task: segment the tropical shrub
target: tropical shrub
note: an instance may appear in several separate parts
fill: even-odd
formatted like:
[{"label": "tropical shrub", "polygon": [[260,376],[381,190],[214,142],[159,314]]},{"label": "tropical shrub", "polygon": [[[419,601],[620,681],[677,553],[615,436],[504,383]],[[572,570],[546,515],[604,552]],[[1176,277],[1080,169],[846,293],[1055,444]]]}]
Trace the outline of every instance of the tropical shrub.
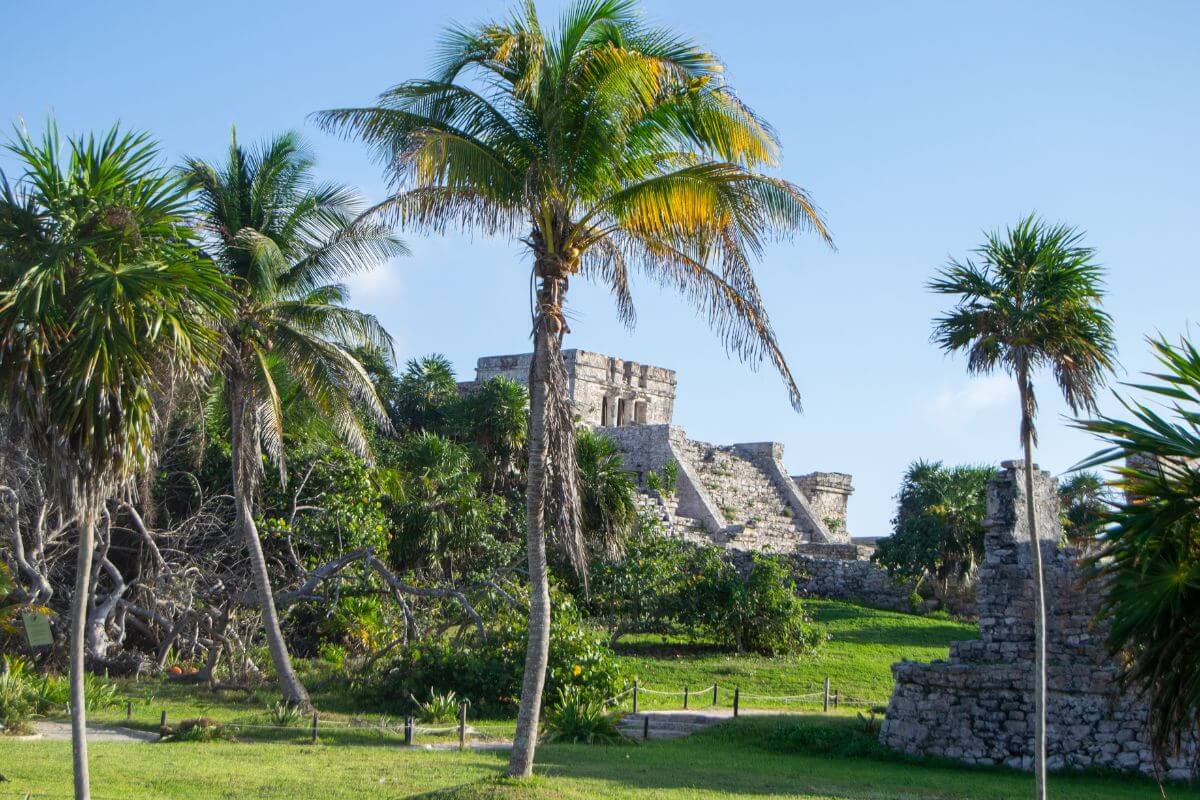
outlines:
[{"label": "tropical shrub", "polygon": [[909,579],[935,581],[942,591],[950,582],[964,579],[972,573],[983,556],[984,520],[986,512],[986,485],[995,472],[991,467],[970,465],[947,467],[941,463],[918,460],[909,465],[902,481],[892,535],[879,541],[874,559],[892,574]]},{"label": "tropical shrub", "polygon": [[809,619],[796,592],[791,568],[783,558],[755,554],[748,572],[744,576],[730,560],[719,557],[705,560],[706,569],[698,575],[687,614],[682,616],[682,621],[692,618],[704,627],[712,639],[742,652],[754,652],[766,655],[790,655],[815,650],[827,639],[824,629]]},{"label": "tropical shrub", "polygon": [[1115,498],[1106,481],[1096,472],[1084,470],[1074,473],[1062,479],[1059,484],[1060,518],[1066,540],[1074,545],[1085,546],[1094,542],[1105,524],[1107,512]]},{"label": "tropical shrub", "polygon": [[451,690],[443,693],[436,692],[431,686],[427,700],[416,700],[416,717],[423,723],[435,723],[451,721],[458,717],[460,702],[455,692]]},{"label": "tropical shrub", "polygon": [[167,726],[161,729],[161,742],[185,742],[194,743],[233,739],[233,733],[222,724],[208,717],[200,717],[181,721],[177,726]]},{"label": "tropical shrub", "polygon": [[280,700],[268,706],[267,719],[269,724],[278,727],[294,727],[299,723],[303,715],[301,708],[294,703],[290,703],[285,700]]},{"label": "tropical shrub", "polygon": [[10,667],[11,662],[6,657],[5,662],[6,669],[0,676],[0,733],[18,735],[30,733],[30,719],[35,713],[35,700],[30,684],[22,675],[20,669],[15,670]]},{"label": "tropical shrub", "polygon": [[1115,489],[1123,495],[1107,515],[1099,550],[1088,560],[1093,577],[1107,589],[1100,616],[1107,624],[1109,646],[1126,690],[1136,691],[1148,705],[1152,745],[1159,756],[1178,751],[1180,744],[1193,736],[1200,719],[1200,563],[1200,349],[1186,339],[1176,347],[1161,339],[1150,342],[1161,367],[1149,385],[1139,386],[1163,404],[1156,407],[1129,398],[1123,401],[1130,420],[1104,416],[1078,424],[1102,438],[1108,446],[1083,466],[1117,462]]},{"label": "tropical shrub", "polygon": [[794,587],[794,578],[786,559],[758,555],[744,574],[726,553],[716,548],[698,546],[663,536],[652,522],[644,521],[641,529],[629,540],[623,561],[597,564],[593,569],[592,594],[585,602],[588,612],[609,628],[615,640],[627,632],[674,632],[705,638],[732,649],[767,654],[793,654],[814,649],[825,640],[824,630],[808,620]]},{"label": "tropical shrub", "polygon": [[608,707],[601,699],[588,692],[572,689],[560,689],[554,702],[547,711],[543,723],[543,741],[564,743],[615,744],[626,740],[618,726],[622,712]]},{"label": "tropical shrub", "polygon": [[[377,701],[403,705],[415,710],[417,698],[433,692],[451,692],[477,709],[498,711],[515,709],[520,694],[526,647],[526,625],[524,612],[505,606],[496,614],[485,642],[476,638],[455,640],[448,637],[414,643],[399,649],[398,655],[376,673],[366,677],[364,689]],[[601,633],[585,625],[571,598],[555,593],[546,685],[553,692],[561,688],[576,687],[600,697],[614,696],[622,688],[615,660]]]}]

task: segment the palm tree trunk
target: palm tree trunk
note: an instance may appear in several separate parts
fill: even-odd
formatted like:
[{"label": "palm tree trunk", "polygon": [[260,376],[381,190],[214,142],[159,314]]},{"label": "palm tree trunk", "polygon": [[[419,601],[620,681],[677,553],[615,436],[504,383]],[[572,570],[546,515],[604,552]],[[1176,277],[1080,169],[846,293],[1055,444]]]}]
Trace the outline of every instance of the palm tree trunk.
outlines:
[{"label": "palm tree trunk", "polygon": [[261,468],[257,445],[258,434],[254,408],[248,388],[244,382],[236,380],[230,382],[231,404],[231,419],[232,469],[237,522],[250,558],[250,564],[259,598],[261,614],[270,653],[276,672],[284,701],[306,710],[311,709],[311,701],[305,688],[294,671],[282,632],[266,562],[253,515],[252,506],[258,472]]},{"label": "palm tree trunk", "polygon": [[75,800],[90,800],[90,787],[86,733],[85,664],[85,638],[95,533],[96,512],[86,499],[77,523],[79,531],[75,588],[71,603],[72,611],[70,634],[70,706],[72,741],[72,758]]},{"label": "palm tree trunk", "polygon": [[1035,675],[1035,736],[1033,757],[1037,800],[1046,800],[1046,756],[1047,750],[1046,729],[1047,705],[1046,616],[1042,553],[1036,522],[1032,452],[1033,444],[1032,402],[1027,369],[1022,363],[1018,370],[1018,376],[1022,414],[1022,439],[1024,454],[1026,506],[1031,543],[1031,558],[1033,570],[1035,649],[1034,659]]},{"label": "palm tree trunk", "polygon": [[530,587],[530,606],[527,625],[527,649],[523,675],[522,692],[508,774],[514,777],[531,776],[538,731],[543,688],[548,661],[550,629],[550,605],[544,521],[545,517],[546,458],[547,454],[546,421],[548,383],[545,376],[547,359],[558,357],[557,339],[547,328],[543,320],[539,319],[535,327],[534,348],[529,377],[530,414],[528,442],[528,482],[526,495],[528,576]]}]

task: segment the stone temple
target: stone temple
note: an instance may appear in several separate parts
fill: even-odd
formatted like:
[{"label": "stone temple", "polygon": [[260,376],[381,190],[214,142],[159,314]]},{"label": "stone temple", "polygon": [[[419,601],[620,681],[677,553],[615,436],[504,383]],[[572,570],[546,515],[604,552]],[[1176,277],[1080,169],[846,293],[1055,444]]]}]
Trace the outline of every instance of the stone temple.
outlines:
[{"label": "stone temple", "polygon": [[[691,540],[735,550],[778,553],[806,552],[846,559],[859,555],[846,528],[847,501],[853,490],[850,474],[821,472],[790,476],[782,463],[783,444],[768,441],[718,445],[689,439],[682,428],[672,424],[676,395],[676,373],[669,369],[575,349],[563,351],[570,396],[578,422],[594,427],[617,442],[625,456],[626,466],[638,475],[644,509],[658,515],[669,533]],[[478,360],[475,381],[463,385],[466,389],[499,375],[525,384],[532,354],[486,356]],[[673,459],[679,465],[677,491],[670,497],[645,490],[646,474],[660,470]]]}]

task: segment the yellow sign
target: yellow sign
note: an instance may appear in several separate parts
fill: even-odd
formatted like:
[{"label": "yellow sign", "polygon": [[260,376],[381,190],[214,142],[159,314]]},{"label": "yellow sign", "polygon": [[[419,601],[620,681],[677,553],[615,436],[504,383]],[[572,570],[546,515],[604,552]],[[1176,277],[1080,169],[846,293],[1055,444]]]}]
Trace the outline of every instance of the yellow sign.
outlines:
[{"label": "yellow sign", "polygon": [[25,611],[21,614],[30,648],[47,647],[53,646],[53,636],[48,616],[42,613]]}]

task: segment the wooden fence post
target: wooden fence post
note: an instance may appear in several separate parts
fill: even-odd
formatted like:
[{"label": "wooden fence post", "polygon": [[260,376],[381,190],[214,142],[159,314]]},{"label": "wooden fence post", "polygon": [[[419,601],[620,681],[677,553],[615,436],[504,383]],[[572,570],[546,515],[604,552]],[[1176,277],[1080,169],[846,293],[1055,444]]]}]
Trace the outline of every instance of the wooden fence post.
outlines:
[{"label": "wooden fence post", "polygon": [[733,703],[733,717],[737,718],[739,714],[740,696],[740,687],[735,687]]},{"label": "wooden fence post", "polygon": [[167,712],[164,708],[161,713],[160,722],[160,729],[165,729],[167,725]]},{"label": "wooden fence post", "polygon": [[684,710],[687,710],[689,706],[690,691],[688,686],[685,686],[684,691],[683,702],[683,706]]},{"label": "wooden fence post", "polygon": [[638,679],[635,678],[633,687],[632,702],[632,713],[636,714],[638,713],[639,697],[639,684]]},{"label": "wooden fence post", "polygon": [[410,715],[405,717],[404,734],[404,744],[410,746],[413,744],[414,738],[414,732],[413,717]]},{"label": "wooden fence post", "polygon": [[311,743],[316,744],[318,740],[318,713],[313,711],[311,723]]},{"label": "wooden fence post", "polygon": [[832,698],[833,706],[836,711],[839,705],[839,694],[837,690],[834,690]]},{"label": "wooden fence post", "polygon": [[649,718],[648,714],[643,717],[643,740],[647,740],[649,733]]},{"label": "wooden fence post", "polygon": [[464,750],[466,746],[466,730],[467,704],[464,702],[460,704],[459,713],[459,749]]},{"label": "wooden fence post", "polygon": [[824,681],[823,706],[823,711],[828,712],[830,700],[830,678],[826,677]]},{"label": "wooden fence post", "polygon": [[131,719],[132,713],[132,701],[127,699],[126,704],[126,717],[127,721]]},{"label": "wooden fence post", "polygon": [[718,685],[714,682],[713,691],[712,704],[715,708],[718,704]]}]

